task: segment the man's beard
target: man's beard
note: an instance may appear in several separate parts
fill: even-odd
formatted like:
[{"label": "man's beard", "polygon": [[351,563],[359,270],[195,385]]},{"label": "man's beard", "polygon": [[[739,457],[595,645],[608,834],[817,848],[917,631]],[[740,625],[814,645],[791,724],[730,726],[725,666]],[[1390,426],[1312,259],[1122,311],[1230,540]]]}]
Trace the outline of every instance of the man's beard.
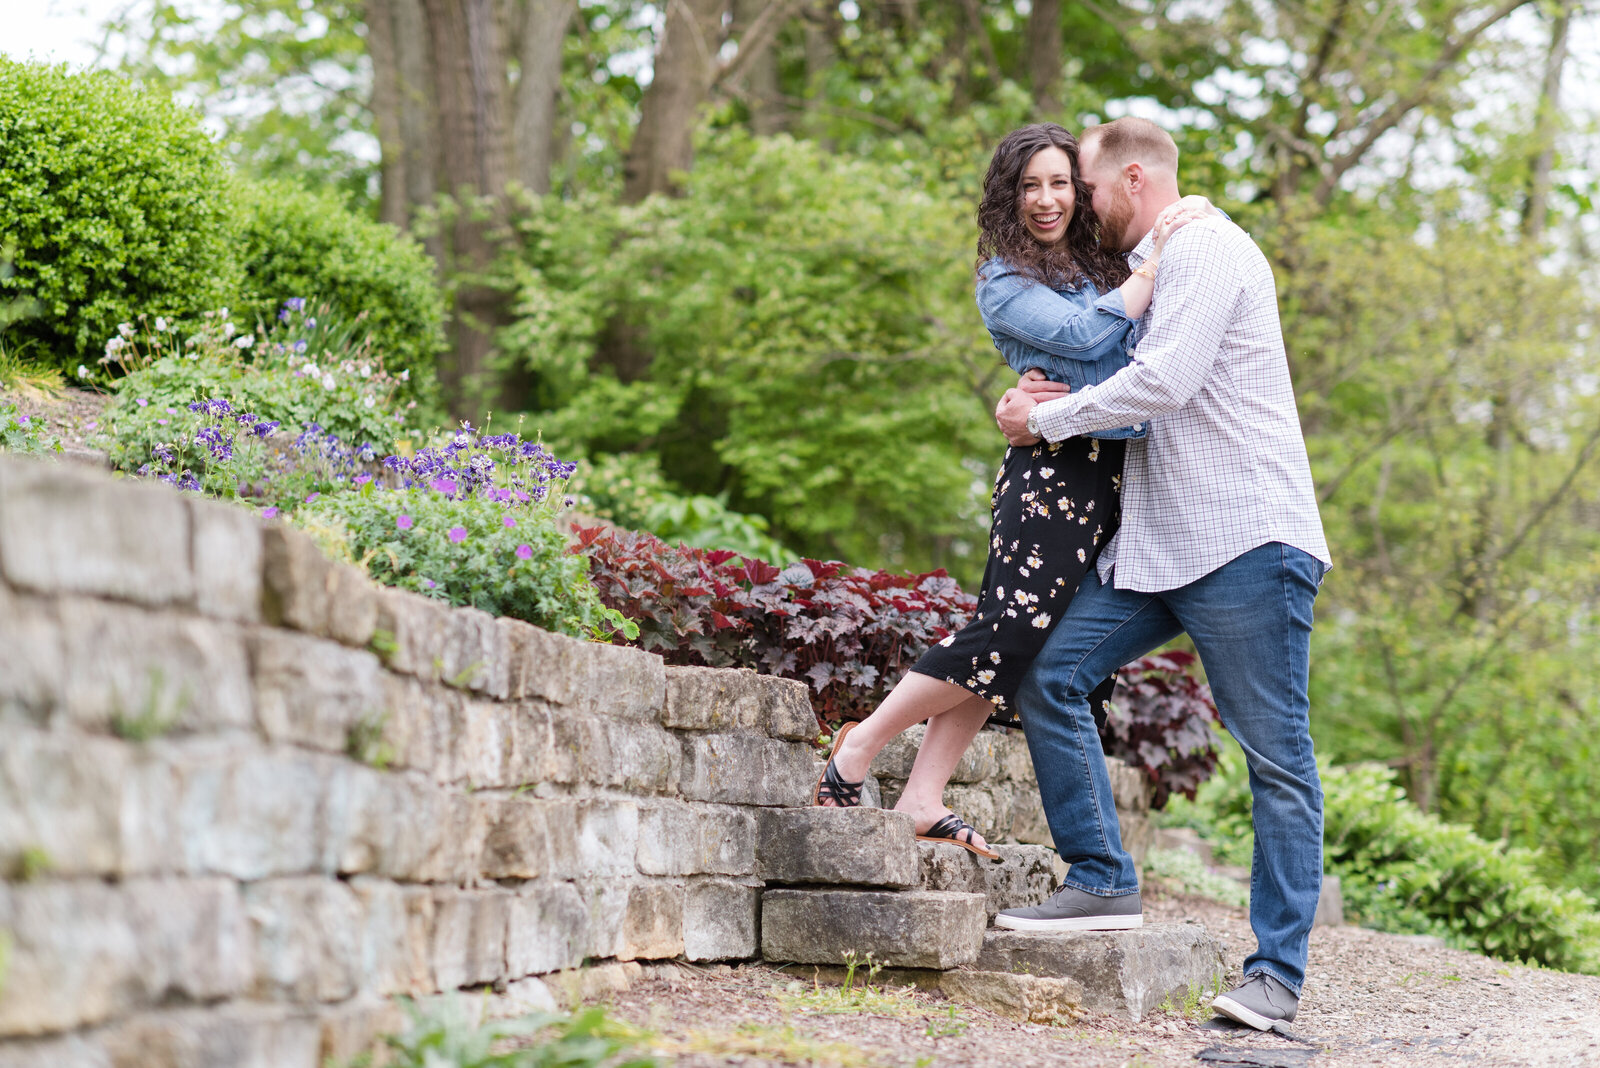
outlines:
[{"label": "man's beard", "polygon": [[1103,242],[1119,252],[1126,253],[1136,247],[1143,234],[1131,234],[1135,209],[1131,200],[1122,189],[1114,189],[1112,202],[1100,219]]}]

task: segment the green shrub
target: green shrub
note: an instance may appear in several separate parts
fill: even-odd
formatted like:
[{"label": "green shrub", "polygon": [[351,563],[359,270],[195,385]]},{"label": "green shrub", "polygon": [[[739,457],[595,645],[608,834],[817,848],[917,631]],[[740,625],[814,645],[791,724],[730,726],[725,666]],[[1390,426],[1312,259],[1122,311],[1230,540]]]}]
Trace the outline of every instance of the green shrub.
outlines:
[{"label": "green shrub", "polygon": [[[1340,877],[1347,913],[1364,925],[1397,932],[1440,934],[1459,944],[1502,959],[1535,962],[1559,969],[1600,974],[1600,919],[1591,900],[1578,890],[1555,890],[1539,880],[1535,854],[1484,840],[1466,826],[1447,823],[1411,804],[1390,770],[1374,765],[1321,768],[1325,799],[1325,863],[1328,871]],[[1242,758],[1228,760],[1191,810],[1177,804],[1179,817],[1188,816],[1228,846],[1226,857],[1249,857],[1250,795]]]},{"label": "green shrub", "polygon": [[388,225],[370,221],[348,210],[336,196],[308,191],[285,182],[259,182],[240,184],[240,253],[244,274],[241,299],[234,311],[245,321],[272,321],[288,298],[301,298],[312,304],[326,301],[344,319],[364,315],[360,331],[371,335],[371,347],[395,372],[407,368],[417,389],[433,382],[434,358],[443,346],[444,307],[431,260],[418,242]]},{"label": "green shrub", "polygon": [[17,62],[0,56],[0,233],[13,243],[13,275],[0,279],[0,304],[13,295],[34,299],[38,315],[10,328],[19,339],[36,339],[43,351],[29,355],[70,371],[99,355],[100,346],[139,310],[162,315],[189,314],[225,303],[238,280],[226,173],[218,149],[200,127],[198,115],[161,94],[141,91],[109,72],[69,73],[66,67]]}]

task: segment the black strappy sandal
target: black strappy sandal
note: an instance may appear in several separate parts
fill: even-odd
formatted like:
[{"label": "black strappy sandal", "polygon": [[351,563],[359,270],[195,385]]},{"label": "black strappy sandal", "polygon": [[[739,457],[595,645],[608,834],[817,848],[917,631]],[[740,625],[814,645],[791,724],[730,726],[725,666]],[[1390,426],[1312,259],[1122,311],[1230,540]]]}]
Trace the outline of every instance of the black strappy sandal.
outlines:
[{"label": "black strappy sandal", "polygon": [[975,829],[956,814],[951,812],[932,825],[926,832],[916,835],[918,841],[949,842],[987,859],[996,860],[1004,859],[998,853],[980,848],[971,842],[976,835]]},{"label": "black strappy sandal", "polygon": [[861,806],[864,781],[851,782],[842,779],[834,765],[833,759],[846,735],[859,724],[852,722],[844,725],[836,732],[826,765],[814,788],[813,805],[820,807],[848,808]]}]

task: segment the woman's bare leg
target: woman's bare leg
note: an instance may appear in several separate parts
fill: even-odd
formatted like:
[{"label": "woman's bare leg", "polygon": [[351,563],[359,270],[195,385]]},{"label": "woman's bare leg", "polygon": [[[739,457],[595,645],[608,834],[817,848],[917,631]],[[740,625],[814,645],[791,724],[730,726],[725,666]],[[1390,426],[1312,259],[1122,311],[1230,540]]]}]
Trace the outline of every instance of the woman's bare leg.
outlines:
[{"label": "woman's bare leg", "polygon": [[889,741],[916,723],[926,720],[930,723],[904,792],[894,808],[915,816],[917,833],[923,833],[949,811],[942,803],[942,792],[957,763],[993,710],[993,706],[965,688],[914,672],[908,672],[881,705],[849,733],[832,758],[841,778],[853,782],[865,779],[873,759]]}]

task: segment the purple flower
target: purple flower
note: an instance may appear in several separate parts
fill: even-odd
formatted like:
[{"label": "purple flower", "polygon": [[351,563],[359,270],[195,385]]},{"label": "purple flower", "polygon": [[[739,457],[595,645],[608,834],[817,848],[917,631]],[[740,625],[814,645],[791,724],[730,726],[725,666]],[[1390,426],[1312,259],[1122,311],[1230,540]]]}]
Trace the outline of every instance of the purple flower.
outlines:
[{"label": "purple flower", "polygon": [[430,483],[430,488],[449,497],[457,492],[457,484],[453,479],[447,478],[437,478]]},{"label": "purple flower", "polygon": [[98,425],[97,421],[91,420],[85,424],[86,428],[91,430],[96,429]]},{"label": "purple flower", "polygon": [[454,526],[449,529],[448,536],[451,542],[459,544],[467,538],[467,532],[465,528],[460,526]]},{"label": "purple flower", "polygon": [[423,581],[425,588],[432,589],[436,588],[436,584],[433,580],[429,579],[424,579]]},{"label": "purple flower", "polygon": [[144,407],[148,406],[148,400],[144,398],[138,398],[135,403],[140,407]]},{"label": "purple flower", "polygon": [[280,426],[280,421],[262,421],[256,423],[252,428],[252,433],[259,438],[264,439],[270,437]]},{"label": "purple flower", "polygon": [[285,309],[298,312],[303,310],[305,303],[304,298],[298,297],[290,297],[284,303]]},{"label": "purple flower", "polygon": [[531,546],[527,544],[519,544],[514,552],[519,559],[526,560],[531,559],[532,553]]},{"label": "purple flower", "polygon": [[506,528],[514,528],[517,524],[516,520],[508,515],[503,518],[503,523]]},{"label": "purple flower", "polygon": [[355,485],[358,487],[363,486],[367,483],[372,481],[372,476],[364,473],[359,475],[353,480]]},{"label": "purple flower", "polygon": [[275,517],[278,515],[279,509],[275,506],[268,506],[262,510],[261,514],[263,518],[270,519]]},{"label": "purple flower", "polygon": [[168,425],[169,422],[170,421],[164,418],[156,420],[158,425]]},{"label": "purple flower", "polygon": [[313,492],[305,498],[305,503],[311,503],[320,497],[320,492]]},{"label": "purple flower", "polygon": [[408,530],[412,528],[414,524],[412,517],[407,514],[402,514],[397,517],[396,523],[397,527],[402,530]]},{"label": "purple flower", "polygon": [[24,415],[17,417],[17,424],[20,426],[28,426],[31,421],[31,417]]}]

